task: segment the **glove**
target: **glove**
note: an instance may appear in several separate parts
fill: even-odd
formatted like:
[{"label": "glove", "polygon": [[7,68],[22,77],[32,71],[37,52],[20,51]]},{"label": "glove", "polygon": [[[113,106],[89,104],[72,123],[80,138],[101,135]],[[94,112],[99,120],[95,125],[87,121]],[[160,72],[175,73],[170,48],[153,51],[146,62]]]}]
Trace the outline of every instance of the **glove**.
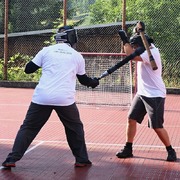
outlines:
[{"label": "glove", "polygon": [[118,32],[120,37],[123,42],[123,45],[126,45],[124,44],[129,43],[126,32],[123,30],[119,30],[119,32]]},{"label": "glove", "polygon": [[140,32],[144,32],[145,30],[145,26],[144,22],[140,21],[138,22],[137,22],[136,26],[133,31],[134,33],[139,34]]},{"label": "glove", "polygon": [[89,85],[87,86],[92,88],[93,88],[93,89],[99,85],[99,81],[98,78],[95,77],[94,79],[93,77]]}]

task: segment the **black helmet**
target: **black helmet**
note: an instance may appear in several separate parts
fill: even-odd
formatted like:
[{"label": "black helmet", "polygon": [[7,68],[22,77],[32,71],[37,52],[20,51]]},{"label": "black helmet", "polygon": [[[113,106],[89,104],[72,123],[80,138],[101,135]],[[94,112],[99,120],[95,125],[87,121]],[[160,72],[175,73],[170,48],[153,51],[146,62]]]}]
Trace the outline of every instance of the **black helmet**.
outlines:
[{"label": "black helmet", "polygon": [[[133,44],[131,45],[136,44],[141,47],[145,47],[144,46],[142,39],[140,35],[137,34],[135,35],[130,38],[130,44]],[[153,39],[146,35],[145,36],[146,38],[148,43],[149,43],[150,46],[152,42],[153,44]]]},{"label": "black helmet", "polygon": [[62,26],[58,29],[58,33],[71,29],[73,29],[73,27],[71,26]]},{"label": "black helmet", "polygon": [[67,29],[69,30],[64,30],[61,32],[57,33],[54,37],[54,38],[56,41],[57,42],[62,42],[69,43],[72,47],[76,42],[77,44],[77,39],[75,29]]},{"label": "black helmet", "polygon": [[61,42],[59,41],[63,42],[67,42],[68,37],[67,39],[67,33],[65,32],[59,32],[61,33],[57,33],[54,37],[54,40],[55,38],[56,42]]}]

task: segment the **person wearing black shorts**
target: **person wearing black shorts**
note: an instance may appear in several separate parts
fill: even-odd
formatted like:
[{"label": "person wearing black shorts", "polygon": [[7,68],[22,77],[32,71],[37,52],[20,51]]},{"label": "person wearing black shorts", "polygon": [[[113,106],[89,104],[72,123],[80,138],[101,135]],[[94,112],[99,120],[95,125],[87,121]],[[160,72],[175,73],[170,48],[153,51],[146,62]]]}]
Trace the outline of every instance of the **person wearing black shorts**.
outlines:
[{"label": "person wearing black shorts", "polygon": [[[136,134],[137,123],[141,124],[144,118],[147,113],[148,119],[148,127],[153,129],[156,133],[159,138],[165,146],[167,151],[167,161],[177,161],[176,151],[172,148],[168,134],[166,130],[163,126],[164,120],[164,109],[166,94],[166,88],[161,76],[162,71],[162,67],[160,54],[158,48],[154,47],[153,40],[146,35],[146,38],[149,44],[151,53],[156,61],[158,69],[157,70],[153,70],[150,64],[149,58],[148,54],[146,50],[139,56],[135,57],[133,60],[137,61],[137,93],[133,99],[131,107],[128,114],[128,118],[126,132],[126,143],[124,147],[121,151],[116,153],[117,158],[126,158],[133,157],[133,144],[134,138]],[[140,27],[141,29],[145,25],[141,22],[138,22],[135,29],[136,31],[135,35],[131,38],[129,44],[126,33],[122,30],[119,31],[119,34],[123,43],[126,54],[129,55],[136,49],[139,47],[144,47],[143,43],[139,34]]]}]

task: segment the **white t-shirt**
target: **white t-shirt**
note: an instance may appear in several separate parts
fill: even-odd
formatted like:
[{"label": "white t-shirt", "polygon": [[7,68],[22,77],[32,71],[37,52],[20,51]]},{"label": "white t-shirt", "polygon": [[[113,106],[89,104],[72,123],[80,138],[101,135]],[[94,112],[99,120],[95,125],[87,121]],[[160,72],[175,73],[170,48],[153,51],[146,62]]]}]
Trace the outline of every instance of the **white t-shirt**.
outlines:
[{"label": "white t-shirt", "polygon": [[146,51],[140,55],[144,62],[138,61],[137,66],[137,71],[138,75],[137,82],[138,80],[137,90],[137,94],[142,95],[148,97],[166,97],[166,89],[161,75],[162,71],[162,67],[160,54],[158,48],[157,48],[154,46],[152,46],[152,49],[150,49],[153,56],[158,67],[158,69],[156,70],[152,70],[149,59],[147,51]]},{"label": "white t-shirt", "polygon": [[75,101],[76,74],[82,75],[85,74],[85,61],[81,54],[63,42],[58,44],[49,46],[50,47],[45,47],[40,51],[37,54],[33,59],[32,62],[36,64],[37,66],[42,67],[42,75],[37,86],[36,87],[32,98],[32,102],[43,105],[47,105],[66,106],[73,104]]}]

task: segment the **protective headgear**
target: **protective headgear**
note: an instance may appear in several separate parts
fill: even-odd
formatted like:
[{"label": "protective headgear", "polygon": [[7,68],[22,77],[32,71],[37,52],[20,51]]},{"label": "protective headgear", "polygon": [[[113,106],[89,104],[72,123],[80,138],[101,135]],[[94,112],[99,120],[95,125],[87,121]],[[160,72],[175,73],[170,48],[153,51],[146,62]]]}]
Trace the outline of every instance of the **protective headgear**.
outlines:
[{"label": "protective headgear", "polygon": [[67,42],[67,33],[65,32],[60,32],[62,33],[57,33],[54,37],[57,43],[58,42]]},{"label": "protective headgear", "polygon": [[71,26],[63,26],[58,29],[58,33],[71,29],[73,29],[73,27]]},{"label": "protective headgear", "polygon": [[[130,44],[132,44],[132,45],[136,44],[140,47],[144,47],[144,46],[141,36],[136,34],[137,35],[132,36],[130,39]],[[149,37],[146,35],[145,36],[146,38],[148,43],[149,43],[150,46],[152,42],[153,44],[153,39]]]},{"label": "protective headgear", "polygon": [[76,42],[77,44],[77,38],[76,34],[75,29],[69,29],[65,30],[61,30],[63,31],[57,33],[54,37],[54,38],[56,41],[57,42],[62,42],[69,43],[72,47]]}]

